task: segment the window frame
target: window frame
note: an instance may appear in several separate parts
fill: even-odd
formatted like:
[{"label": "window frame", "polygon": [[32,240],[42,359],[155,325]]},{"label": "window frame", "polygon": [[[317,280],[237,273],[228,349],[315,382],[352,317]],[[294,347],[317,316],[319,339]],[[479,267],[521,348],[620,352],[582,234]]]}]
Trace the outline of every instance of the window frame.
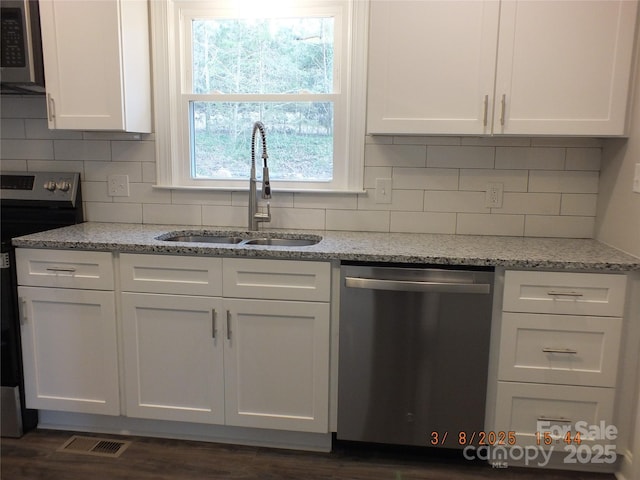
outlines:
[{"label": "window frame", "polygon": [[[192,94],[188,68],[177,68],[186,61],[182,52],[190,47],[184,43],[185,35],[184,23],[193,17],[201,18],[207,11],[214,10],[229,17],[238,17],[230,7],[231,0],[219,0],[220,7],[203,9],[203,5],[212,3],[199,0],[163,0],[150,2],[152,32],[155,114],[157,187],[236,191],[247,190],[250,164],[250,145],[247,145],[247,178],[240,180],[191,179],[189,100],[209,99],[228,101],[234,99],[253,101],[290,97],[291,101],[316,100],[341,97],[334,104],[334,133],[340,129],[343,142],[334,142],[334,177],[332,182],[288,182],[272,180],[273,191],[342,192],[363,193],[366,96],[366,47],[368,32],[369,0],[305,0],[304,5],[319,11],[335,12],[339,7],[343,12],[343,35],[335,35],[341,43],[340,67],[334,70],[340,78],[334,79],[335,92],[330,94],[279,94],[258,96],[250,94]],[[300,0],[289,1],[296,12],[301,12]],[[183,85],[188,85],[189,92],[183,92]],[[278,17],[277,12],[265,16]],[[268,11],[273,11],[272,5],[267,5]],[[266,0],[259,4],[265,6]]]}]

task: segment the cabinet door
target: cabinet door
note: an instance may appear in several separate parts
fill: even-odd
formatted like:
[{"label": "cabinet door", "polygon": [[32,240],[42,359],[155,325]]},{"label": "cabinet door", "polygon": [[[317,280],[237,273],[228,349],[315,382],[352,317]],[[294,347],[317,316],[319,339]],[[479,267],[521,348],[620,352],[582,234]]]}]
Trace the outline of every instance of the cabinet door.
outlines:
[{"label": "cabinet door", "polygon": [[498,25],[499,3],[495,1],[379,1],[371,2],[370,25],[367,130],[370,134],[400,133],[415,134],[477,134],[490,133],[493,99],[493,88]]},{"label": "cabinet door", "polygon": [[[588,135],[620,135],[624,133],[637,5],[635,1],[620,0],[532,1],[502,1],[500,21],[494,133],[515,134]],[[504,107],[499,105],[504,98]]]},{"label": "cabinet door", "polygon": [[225,299],[225,307],[229,313],[225,345],[225,405],[226,421],[228,425],[326,433],[328,429],[329,325],[329,304],[305,302]]},{"label": "cabinet door", "polygon": [[218,424],[224,423],[223,332],[221,301],[215,298],[131,293],[122,293],[122,306],[126,396],[126,415],[132,417],[173,420]]},{"label": "cabinet door", "polygon": [[21,304],[21,323],[26,403],[28,408],[111,415],[119,415],[118,359],[116,337],[114,292],[32,287],[19,287],[18,292]]},{"label": "cabinet door", "polygon": [[40,2],[40,12],[47,97],[49,128],[53,129],[150,131],[150,87],[147,2],[133,1],[104,0],[96,1],[57,0]]}]

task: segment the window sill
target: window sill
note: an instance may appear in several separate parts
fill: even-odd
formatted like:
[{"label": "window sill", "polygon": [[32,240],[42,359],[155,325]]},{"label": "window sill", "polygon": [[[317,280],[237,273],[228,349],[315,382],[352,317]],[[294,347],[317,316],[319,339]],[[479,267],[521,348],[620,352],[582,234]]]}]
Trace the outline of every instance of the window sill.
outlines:
[{"label": "window sill", "polygon": [[[287,193],[301,193],[324,194],[330,195],[333,194],[356,195],[361,194],[365,194],[367,190],[361,189],[316,189],[276,188],[272,187],[272,194],[276,196],[278,192]],[[164,190],[199,191],[206,191],[241,192],[248,191],[250,187],[221,187],[199,186],[185,186],[173,185],[169,186],[165,185],[153,185],[153,189]]]}]

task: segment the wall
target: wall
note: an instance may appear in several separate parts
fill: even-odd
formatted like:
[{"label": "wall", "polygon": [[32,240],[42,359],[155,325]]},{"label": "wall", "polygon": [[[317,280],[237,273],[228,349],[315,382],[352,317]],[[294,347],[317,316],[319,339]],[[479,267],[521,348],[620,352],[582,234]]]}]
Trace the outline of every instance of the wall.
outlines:
[{"label": "wall", "polygon": [[[592,139],[433,137],[366,137],[365,195],[280,193],[274,188],[272,228],[286,228],[472,234],[491,234],[521,236],[593,237],[594,232],[602,149],[601,140]],[[245,227],[246,223],[246,192],[155,190],[154,136],[97,132],[51,131],[47,130],[44,97],[3,96],[0,153],[3,170],[66,170],[82,172],[86,218],[93,222],[156,223]],[[108,197],[106,176],[113,173],[129,175],[131,191],[130,197]],[[504,207],[489,209],[484,207],[486,182],[504,183]],[[376,178],[393,178],[392,204],[375,204],[373,192]]]}]

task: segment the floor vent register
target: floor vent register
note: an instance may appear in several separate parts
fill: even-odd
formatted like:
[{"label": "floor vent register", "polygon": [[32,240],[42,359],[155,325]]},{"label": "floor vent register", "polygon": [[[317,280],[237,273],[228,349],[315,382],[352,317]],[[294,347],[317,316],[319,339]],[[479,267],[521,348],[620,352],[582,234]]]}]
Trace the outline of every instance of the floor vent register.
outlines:
[{"label": "floor vent register", "polygon": [[115,440],[102,438],[78,436],[73,436],[63,444],[58,450],[60,452],[72,453],[105,457],[118,458],[132,442],[127,441]]}]

